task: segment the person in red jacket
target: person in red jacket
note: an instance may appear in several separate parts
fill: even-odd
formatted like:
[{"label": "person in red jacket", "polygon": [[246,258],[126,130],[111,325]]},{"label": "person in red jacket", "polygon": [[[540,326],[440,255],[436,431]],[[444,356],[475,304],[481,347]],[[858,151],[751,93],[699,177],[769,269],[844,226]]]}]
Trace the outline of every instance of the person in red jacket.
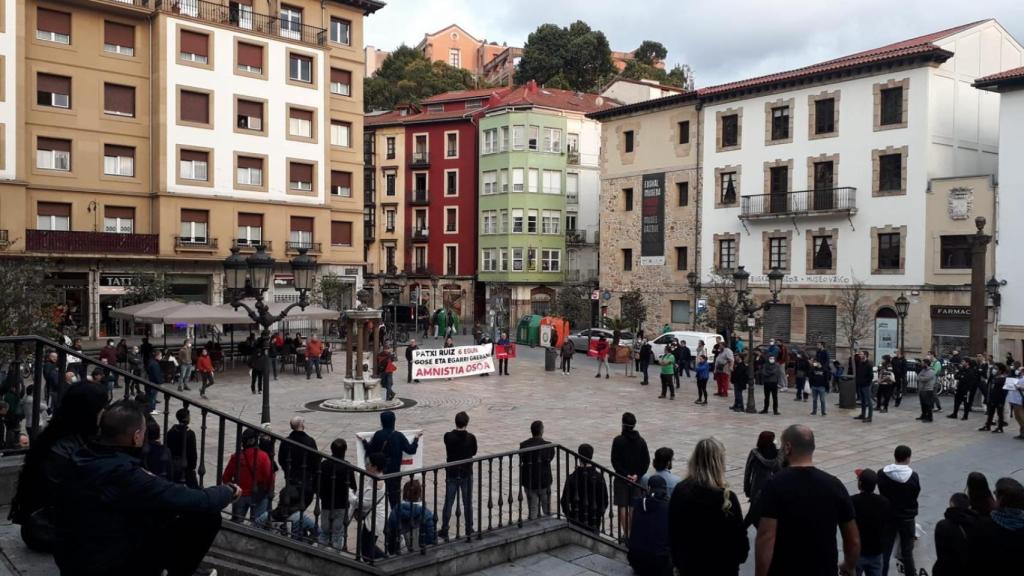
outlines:
[{"label": "person in red jacket", "polygon": [[214,370],[212,360],[207,349],[202,348],[196,363],[196,368],[200,375],[201,381],[200,396],[206,400],[205,390],[214,384],[214,379],[213,374]]},{"label": "person in red jacket", "polygon": [[594,353],[595,357],[598,361],[598,369],[595,378],[600,378],[601,374],[601,368],[603,367],[605,371],[605,375],[606,379],[609,378],[609,366],[607,358],[610,350],[610,347],[605,337],[602,335],[594,345]]},{"label": "person in red jacket", "polygon": [[252,522],[266,513],[267,495],[272,493],[274,480],[270,459],[265,452],[257,448],[258,434],[255,429],[246,429],[242,435],[242,450],[231,456],[222,474],[222,483],[236,483],[241,490],[241,497],[232,504],[232,519],[238,523],[248,514]]}]

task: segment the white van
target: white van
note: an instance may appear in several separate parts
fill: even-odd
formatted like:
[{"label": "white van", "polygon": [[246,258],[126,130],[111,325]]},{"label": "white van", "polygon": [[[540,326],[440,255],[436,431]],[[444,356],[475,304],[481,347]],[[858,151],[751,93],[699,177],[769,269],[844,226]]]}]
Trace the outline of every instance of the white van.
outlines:
[{"label": "white van", "polygon": [[724,343],[724,339],[721,335],[714,333],[710,333],[686,331],[672,331],[660,335],[651,341],[652,351],[656,359],[662,355],[667,344],[674,340],[685,341],[695,358],[698,342],[703,340],[709,354],[716,343]]}]

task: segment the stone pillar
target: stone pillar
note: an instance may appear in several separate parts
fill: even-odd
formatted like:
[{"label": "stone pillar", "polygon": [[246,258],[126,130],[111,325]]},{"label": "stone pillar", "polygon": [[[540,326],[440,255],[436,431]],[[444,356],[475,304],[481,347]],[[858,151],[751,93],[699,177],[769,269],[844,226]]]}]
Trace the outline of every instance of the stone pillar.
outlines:
[{"label": "stone pillar", "polygon": [[975,220],[977,231],[972,240],[971,305],[970,336],[970,354],[973,356],[986,353],[985,345],[987,317],[985,275],[987,248],[992,236],[983,233],[986,221],[984,217],[979,216]]}]

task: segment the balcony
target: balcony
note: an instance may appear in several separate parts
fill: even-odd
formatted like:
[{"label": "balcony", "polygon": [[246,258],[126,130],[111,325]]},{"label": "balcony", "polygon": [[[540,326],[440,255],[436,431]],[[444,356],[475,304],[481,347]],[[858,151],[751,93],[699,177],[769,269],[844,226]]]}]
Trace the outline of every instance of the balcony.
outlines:
[{"label": "balcony", "polygon": [[565,272],[565,280],[568,282],[585,282],[596,281],[598,278],[598,271],[595,269],[588,269],[584,270],[576,269],[572,269]]},{"label": "balcony", "polygon": [[415,228],[412,233],[412,242],[427,242],[429,239],[429,232],[428,228]]},{"label": "balcony", "polygon": [[588,244],[588,237],[587,230],[568,230],[565,237],[567,246],[579,246]]},{"label": "balcony", "polygon": [[422,168],[429,167],[430,164],[429,153],[422,151],[412,152],[409,164],[411,168]]},{"label": "balcony", "polygon": [[264,246],[267,253],[272,252],[272,241],[257,241],[242,239],[234,239],[232,245],[234,248],[238,248],[242,252],[255,252],[257,247],[262,244]]},{"label": "balcony", "polygon": [[321,243],[317,242],[298,242],[288,241],[286,244],[286,253],[297,253],[301,249],[306,249],[309,254],[319,254],[321,251]]},{"label": "balcony", "polygon": [[125,234],[100,232],[59,231],[26,229],[26,250],[34,252],[61,253],[83,253],[145,255],[157,255],[159,251],[159,236],[151,234]]},{"label": "balcony", "polygon": [[574,193],[566,192],[566,203],[573,205],[578,205],[579,199],[578,193]]},{"label": "balcony", "polygon": [[413,206],[425,206],[429,204],[429,198],[428,191],[424,189],[418,189],[410,191],[409,203]]},{"label": "balcony", "polygon": [[[157,8],[165,12],[253,32],[261,35],[295,40],[302,43],[323,46],[326,39],[326,30],[321,28],[298,23],[273,16],[242,9],[238,3],[233,6],[202,0],[151,0],[156,3]],[[118,0],[107,0],[115,4]]]},{"label": "balcony", "polygon": [[820,215],[851,215],[856,213],[856,187],[841,187],[840,188],[822,189],[791,192],[776,194],[768,194],[745,196],[741,197],[741,211],[739,218],[744,220],[790,218]]},{"label": "balcony", "polygon": [[216,252],[218,248],[218,243],[216,238],[194,238],[175,236],[175,250],[178,252]]},{"label": "balcony", "polygon": [[567,153],[567,164],[570,165],[576,166],[580,164],[580,155],[578,150],[574,150],[570,149]]}]

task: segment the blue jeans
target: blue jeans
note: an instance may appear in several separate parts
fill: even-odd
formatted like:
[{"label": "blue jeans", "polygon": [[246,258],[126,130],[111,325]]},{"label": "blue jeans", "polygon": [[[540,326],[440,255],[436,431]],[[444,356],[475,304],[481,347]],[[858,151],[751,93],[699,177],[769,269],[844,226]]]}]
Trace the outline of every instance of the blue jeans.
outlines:
[{"label": "blue jeans", "polygon": [[811,387],[812,397],[812,414],[817,414],[819,403],[822,416],[826,414],[826,397],[828,390],[826,387]]},{"label": "blue jeans", "polygon": [[856,568],[857,576],[881,576],[882,572],[882,554],[871,556],[860,556],[857,563]]},{"label": "blue jeans", "polygon": [[190,364],[182,364],[179,369],[179,386],[187,386],[190,380],[191,375],[194,369],[194,366]]},{"label": "blue jeans", "polygon": [[256,522],[266,514],[268,501],[266,498],[262,498],[258,501],[254,501],[252,496],[241,496],[237,501],[232,504],[232,521],[241,522],[247,515],[252,522]]},{"label": "blue jeans", "polygon": [[348,508],[330,509],[325,509],[321,510],[320,521],[320,532],[318,540],[321,545],[329,545],[338,550],[344,549],[346,541],[346,530],[348,523]]},{"label": "blue jeans", "polygon": [[309,379],[314,368],[317,376],[317,378],[321,378],[320,358],[307,358],[305,370],[307,379]]},{"label": "blue jeans", "polygon": [[861,406],[861,412],[860,416],[866,419],[872,418],[873,414],[873,400],[871,397],[871,386],[857,387],[857,396]]},{"label": "blue jeans", "polygon": [[741,388],[734,388],[734,392],[735,400],[732,408],[740,409],[741,410],[745,408],[743,396],[744,390]]},{"label": "blue jeans", "polygon": [[472,487],[472,474],[457,478],[453,477],[446,480],[446,492],[443,509],[441,530],[442,534],[447,534],[453,506],[456,504],[456,499],[461,492],[462,504],[461,514],[464,521],[465,530],[466,534],[471,534],[473,530]]}]

